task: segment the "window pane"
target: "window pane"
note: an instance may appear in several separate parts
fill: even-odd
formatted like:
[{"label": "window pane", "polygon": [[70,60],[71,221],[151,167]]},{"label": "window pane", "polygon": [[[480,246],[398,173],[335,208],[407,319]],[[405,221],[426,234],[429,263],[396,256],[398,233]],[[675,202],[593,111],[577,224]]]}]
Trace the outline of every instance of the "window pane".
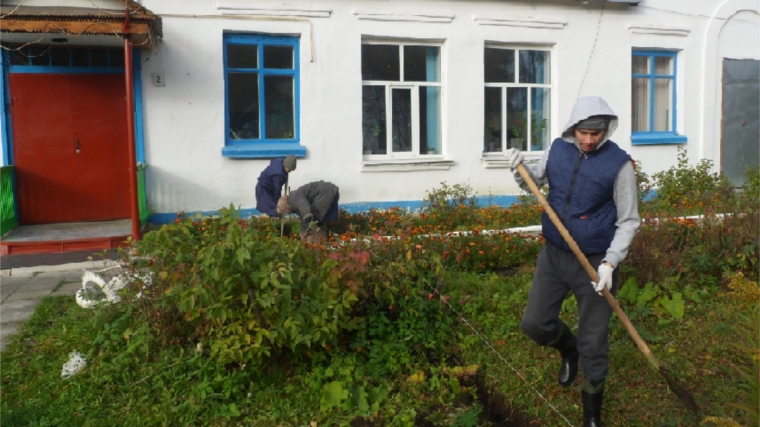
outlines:
[{"label": "window pane", "polygon": [[120,50],[111,50],[110,53],[110,67],[124,67],[124,52]]},{"label": "window pane", "polygon": [[93,49],[91,52],[91,65],[94,67],[108,67],[109,64],[108,59],[108,51],[99,49]]},{"label": "window pane", "polygon": [[495,87],[485,87],[484,131],[484,152],[498,152],[502,150],[502,89]]},{"label": "window pane", "polygon": [[369,80],[400,81],[399,45],[374,45],[362,44],[362,80]]},{"label": "window pane", "polygon": [[530,151],[542,151],[548,148],[550,139],[549,132],[550,128],[550,124],[549,120],[550,116],[550,89],[546,88],[531,88],[531,138]]},{"label": "window pane", "polygon": [[666,78],[654,78],[654,101],[653,105],[654,111],[654,127],[653,131],[663,131],[672,131],[671,123],[672,125],[672,79]]},{"label": "window pane", "polygon": [[508,142],[508,148],[516,148],[522,151],[527,151],[527,145],[526,141],[527,133],[526,119],[527,115],[527,88],[507,88],[507,117],[508,133],[509,137]]},{"label": "window pane", "polygon": [[387,154],[386,141],[387,137],[386,130],[386,99],[384,86],[364,86],[362,89],[362,103],[363,107],[362,112],[363,149],[364,154]]},{"label": "window pane", "polygon": [[392,120],[392,150],[395,152],[410,152],[412,149],[412,130],[411,89],[392,89],[391,96]]},{"label": "window pane", "polygon": [[258,60],[257,56],[258,50],[258,45],[253,45],[227,44],[227,66],[230,68],[258,68]]},{"label": "window pane", "polygon": [[265,93],[266,139],[290,139],[294,138],[294,78],[291,76],[264,76]]},{"label": "window pane", "polygon": [[71,54],[71,60],[72,66],[77,67],[86,67],[90,65],[90,51],[85,49],[72,49]]},{"label": "window pane", "polygon": [[632,78],[632,132],[645,132],[649,131],[648,121],[649,117],[649,84],[650,80],[647,78]]},{"label": "window pane", "polygon": [[521,50],[519,57],[519,79],[521,83],[541,83],[546,84],[550,83],[550,52],[546,51]]},{"label": "window pane", "polygon": [[419,96],[420,138],[420,154],[441,154],[441,131],[440,108],[440,87],[419,87]]},{"label": "window pane", "polygon": [[28,47],[25,47],[18,50],[14,50],[10,51],[11,59],[11,65],[30,65],[30,60],[27,55],[28,55],[29,51]]},{"label": "window pane", "polygon": [[259,98],[258,73],[228,73],[228,93],[230,129],[230,139],[259,139]]},{"label": "window pane", "polygon": [[293,69],[294,57],[294,50],[292,46],[264,46],[264,68],[277,69]]},{"label": "window pane", "polygon": [[649,74],[649,57],[645,56],[632,56],[632,74]]},{"label": "window pane", "polygon": [[52,64],[54,66],[69,66],[70,62],[69,49],[61,48],[51,48]]},{"label": "window pane", "polygon": [[515,82],[515,51],[508,49],[485,48],[484,55],[484,64],[485,82],[502,83],[506,83]]},{"label": "window pane", "polygon": [[30,56],[32,66],[33,65],[50,65],[50,49],[47,47],[31,47],[31,51]]},{"label": "window pane", "polygon": [[672,64],[673,62],[671,57],[659,56],[654,57],[655,65],[655,74],[660,75],[672,75],[673,73]]},{"label": "window pane", "polygon": [[440,47],[416,46],[403,46],[404,56],[404,81],[436,82],[440,81]]}]

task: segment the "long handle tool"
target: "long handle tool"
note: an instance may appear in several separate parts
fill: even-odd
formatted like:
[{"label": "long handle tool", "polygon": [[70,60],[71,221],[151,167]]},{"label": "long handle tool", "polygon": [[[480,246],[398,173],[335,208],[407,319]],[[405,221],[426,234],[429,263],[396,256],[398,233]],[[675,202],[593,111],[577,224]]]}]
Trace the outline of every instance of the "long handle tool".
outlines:
[{"label": "long handle tool", "polygon": [[[604,289],[602,293],[605,298],[627,330],[631,337],[652,367],[660,373],[667,383],[670,389],[686,407],[697,414],[701,411],[692,395],[678,384],[670,375],[668,370],[651,352],[616,300],[608,290]],[[517,168],[519,173],[562,236],[581,263],[593,281],[598,283],[599,279],[597,272],[591,265],[574,240],[538,188],[523,164],[519,164]]]}]

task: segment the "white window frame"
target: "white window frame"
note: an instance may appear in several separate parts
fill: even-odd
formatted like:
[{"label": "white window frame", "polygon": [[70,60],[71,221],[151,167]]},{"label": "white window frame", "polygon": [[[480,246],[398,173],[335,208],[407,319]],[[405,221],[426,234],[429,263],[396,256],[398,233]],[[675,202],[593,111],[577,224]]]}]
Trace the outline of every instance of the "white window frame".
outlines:
[{"label": "white window frame", "polygon": [[[501,119],[501,151],[489,152],[482,152],[483,157],[503,156],[506,150],[508,132],[507,101],[506,92],[508,88],[527,88],[528,92],[533,88],[541,88],[550,89],[550,99],[551,105],[549,109],[549,123],[547,127],[548,137],[545,146],[545,150],[550,147],[552,139],[552,128],[554,128],[554,116],[553,112],[555,108],[557,92],[556,84],[555,67],[556,62],[553,47],[544,45],[490,44],[486,43],[483,48],[483,56],[486,48],[511,50],[515,51],[515,83],[491,83],[483,82],[484,87],[494,87],[501,88],[501,110],[503,113]],[[549,77],[551,83],[519,83],[519,50],[545,51],[549,53],[550,65]],[[530,116],[532,109],[532,99],[529,95],[526,108],[528,113],[527,124],[527,133],[526,137],[529,148],[532,135]],[[532,151],[528,150],[524,152],[527,153],[543,154],[544,150],[538,151]],[[484,128],[481,133],[481,142],[486,130],[486,129]]]},{"label": "white window frame", "polygon": [[[430,46],[440,48],[440,82],[410,82],[404,81],[404,54],[403,48],[399,48],[399,68],[400,81],[374,80],[362,80],[362,86],[385,86],[386,130],[386,140],[387,154],[363,154],[363,159],[372,161],[395,160],[416,160],[439,159],[443,157],[444,149],[444,95],[445,78],[443,66],[445,60],[443,42],[408,40],[376,39],[362,39],[362,45]],[[441,136],[439,154],[420,154],[419,128],[420,124],[419,109],[419,87],[440,87],[440,118]],[[412,137],[412,152],[394,152],[392,140],[392,101],[391,94],[393,89],[411,89]]]}]

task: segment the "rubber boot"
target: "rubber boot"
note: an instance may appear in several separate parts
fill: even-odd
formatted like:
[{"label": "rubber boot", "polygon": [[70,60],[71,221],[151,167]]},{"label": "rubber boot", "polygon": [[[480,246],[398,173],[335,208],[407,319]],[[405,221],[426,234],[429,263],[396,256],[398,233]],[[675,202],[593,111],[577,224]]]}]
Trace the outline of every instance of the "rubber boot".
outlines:
[{"label": "rubber boot", "polygon": [[558,379],[559,384],[563,387],[570,387],[577,377],[579,356],[576,345],[576,338],[567,326],[562,322],[562,332],[557,341],[548,345],[559,351],[562,358],[561,365],[559,370]]},{"label": "rubber boot", "polygon": [[[592,386],[589,388],[584,385],[582,392],[583,414],[583,427],[603,427],[601,420],[601,414],[604,390],[604,385],[605,379],[597,382],[588,382]],[[589,392],[590,389],[596,389],[596,392]]]}]

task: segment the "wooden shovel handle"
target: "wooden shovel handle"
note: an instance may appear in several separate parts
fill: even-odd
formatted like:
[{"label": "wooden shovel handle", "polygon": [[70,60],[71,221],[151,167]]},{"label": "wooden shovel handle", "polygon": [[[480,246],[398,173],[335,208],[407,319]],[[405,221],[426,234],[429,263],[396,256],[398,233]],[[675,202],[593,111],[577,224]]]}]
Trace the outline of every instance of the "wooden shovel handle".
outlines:
[{"label": "wooden shovel handle", "polygon": [[[555,212],[542,194],[529,173],[521,162],[517,168],[520,175],[526,183],[564,239],[581,263],[593,281],[598,283],[599,279],[597,272],[587,259],[577,244],[564,226]],[[655,367],[659,370],[660,364],[651,352],[616,300],[608,290],[604,289],[602,294],[626,328],[640,350]]]}]

